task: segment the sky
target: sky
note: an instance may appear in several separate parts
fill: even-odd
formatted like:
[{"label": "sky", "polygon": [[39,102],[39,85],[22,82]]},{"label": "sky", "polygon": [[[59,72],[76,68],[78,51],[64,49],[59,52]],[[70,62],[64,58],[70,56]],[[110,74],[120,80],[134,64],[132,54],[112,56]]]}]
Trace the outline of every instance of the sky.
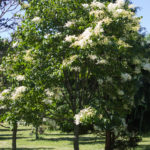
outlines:
[{"label": "sky", "polygon": [[[139,9],[137,13],[137,16],[143,16],[142,20],[141,21],[141,26],[146,28],[145,32],[148,34],[149,32],[150,34],[150,0],[131,0],[133,4],[137,7],[139,7]],[[4,38],[10,38],[10,33],[12,32],[2,32],[4,33],[0,33],[0,36]]]},{"label": "sky", "polygon": [[132,0],[132,1],[135,6],[140,7],[140,8],[137,13],[138,16],[143,16],[142,20],[141,21],[141,26],[146,28],[147,33],[150,33],[150,0]]}]

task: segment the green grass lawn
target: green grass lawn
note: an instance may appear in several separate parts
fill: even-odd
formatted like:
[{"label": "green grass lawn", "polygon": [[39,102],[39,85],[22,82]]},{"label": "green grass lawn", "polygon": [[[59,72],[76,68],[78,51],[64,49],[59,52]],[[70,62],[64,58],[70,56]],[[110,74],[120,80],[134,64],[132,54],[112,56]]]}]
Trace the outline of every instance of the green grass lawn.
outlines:
[{"label": "green grass lawn", "polygon": [[[18,131],[17,138],[17,144],[18,150],[73,150],[73,136],[72,134],[68,134],[57,131],[47,131],[45,134],[41,135],[39,140],[35,140],[35,135],[33,134],[31,134],[31,127],[26,127],[20,126]],[[87,134],[89,135],[81,135],[80,138],[80,150],[103,150],[104,146],[104,140],[103,138],[101,139],[96,138],[96,136],[92,134]],[[11,150],[11,135],[12,135],[10,130],[6,128],[0,127],[0,150]],[[150,150],[150,137],[146,136],[145,136],[140,144],[140,146],[135,150]]]}]

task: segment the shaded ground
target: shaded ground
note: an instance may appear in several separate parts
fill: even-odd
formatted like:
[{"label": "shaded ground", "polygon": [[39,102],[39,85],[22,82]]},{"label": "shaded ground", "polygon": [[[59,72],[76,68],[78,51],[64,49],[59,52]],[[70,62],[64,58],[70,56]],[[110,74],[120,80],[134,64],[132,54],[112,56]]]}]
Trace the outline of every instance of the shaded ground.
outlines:
[{"label": "shaded ground", "polygon": [[[39,140],[35,140],[35,135],[31,133],[31,127],[25,127],[21,126],[18,131],[17,138],[17,145],[18,149],[16,150],[73,150],[73,134],[67,134],[59,132],[53,131],[54,132],[47,131],[45,134],[41,135]],[[81,135],[80,138],[80,150],[103,150],[104,146],[104,139],[102,138],[96,138],[96,136],[92,134],[87,134],[89,135]],[[11,150],[11,130],[0,126],[0,150]],[[135,150],[150,150],[150,137],[146,136],[145,136],[140,144],[140,146]]]}]

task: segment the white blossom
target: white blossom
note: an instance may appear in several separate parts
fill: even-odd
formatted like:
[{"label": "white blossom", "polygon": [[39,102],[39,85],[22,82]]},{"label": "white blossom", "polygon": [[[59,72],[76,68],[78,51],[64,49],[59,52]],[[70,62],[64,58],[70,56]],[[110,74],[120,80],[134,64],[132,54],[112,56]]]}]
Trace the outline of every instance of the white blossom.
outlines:
[{"label": "white blossom", "polygon": [[116,8],[117,10],[118,5],[117,7],[117,4],[113,3],[111,3],[107,6],[108,10],[108,11],[113,12]]},{"label": "white blossom", "polygon": [[104,32],[103,28],[102,27],[102,21],[99,21],[94,29],[94,34],[97,35],[100,33]]},{"label": "white blossom", "polygon": [[26,53],[23,58],[24,58],[24,60],[29,62],[33,61],[33,58],[31,56],[31,49],[27,50],[24,52]]},{"label": "white blossom", "polygon": [[45,89],[45,91],[46,95],[50,97],[54,95],[54,92],[50,91],[50,89]]},{"label": "white blossom", "polygon": [[117,0],[116,3],[118,7],[121,7],[125,5],[125,1],[123,0]]},{"label": "white blossom", "polygon": [[0,94],[0,100],[4,100],[6,95],[10,93],[10,89],[7,89],[3,90]]},{"label": "white blossom", "polygon": [[85,118],[92,118],[95,114],[95,110],[92,109],[94,108],[89,107],[84,109],[83,109],[77,114],[76,114],[74,118],[75,118],[75,124],[78,125],[83,121],[84,121]]},{"label": "white blossom", "polygon": [[140,67],[136,67],[134,73],[138,74],[141,73],[141,68]]},{"label": "white blossom", "polygon": [[102,17],[104,15],[104,11],[100,10],[91,10],[93,11],[89,11],[91,12],[88,14],[93,15],[98,18]]},{"label": "white blossom", "polygon": [[100,9],[104,8],[106,6],[102,3],[94,0],[91,4],[90,6],[93,7],[98,7]]},{"label": "white blossom", "polygon": [[68,37],[68,34],[65,38],[65,41],[69,42],[73,42],[72,41],[77,39],[78,38],[74,35],[69,35]]},{"label": "white blossom", "polygon": [[43,36],[45,37],[43,38],[47,39],[48,39],[48,38],[50,34],[47,34]]},{"label": "white blossom", "polygon": [[74,46],[80,46],[82,48],[88,44],[91,44],[92,43],[92,39],[91,41],[90,38],[92,34],[92,28],[90,27],[86,29],[85,30],[78,38],[80,40],[78,40],[71,45]]},{"label": "white blossom", "polygon": [[119,14],[124,12],[124,10],[122,9],[117,9],[115,13],[119,13]]},{"label": "white blossom", "polygon": [[27,87],[23,86],[19,86],[21,87],[16,87],[14,91],[13,90],[11,97],[12,95],[11,99],[14,100],[15,100],[21,97],[24,92],[26,91]]},{"label": "white blossom", "polygon": [[42,20],[41,19],[40,17],[34,17],[32,20],[33,22],[38,23]]},{"label": "white blossom", "polygon": [[92,60],[96,60],[98,57],[95,55],[88,55],[88,57]]},{"label": "white blossom", "polygon": [[119,96],[120,94],[120,96],[124,95],[124,92],[122,90],[118,90],[117,92]]},{"label": "white blossom", "polygon": [[13,43],[12,47],[14,48],[18,46],[18,42],[14,42],[16,43]]},{"label": "white blossom", "polygon": [[85,8],[88,8],[90,6],[87,4],[83,4],[81,5]]},{"label": "white blossom", "polygon": [[48,120],[45,118],[43,118],[43,122],[46,122]]},{"label": "white blossom", "polygon": [[77,114],[75,116],[75,124],[78,125],[80,124],[80,116],[81,115]]},{"label": "white blossom", "polygon": [[98,60],[96,64],[107,64],[108,63],[107,60],[103,59],[99,60]]},{"label": "white blossom", "polygon": [[127,73],[121,73],[121,77],[124,82],[128,81],[132,79],[131,75]]},{"label": "white blossom", "polygon": [[66,27],[70,27],[76,23],[73,21],[68,21],[64,26]]},{"label": "white blossom", "polygon": [[150,72],[150,63],[143,63],[142,65],[143,69]]},{"label": "white blossom", "polygon": [[25,80],[25,76],[23,75],[17,75],[16,78],[16,80],[21,81]]},{"label": "white blossom", "polygon": [[102,85],[104,81],[101,79],[99,79],[97,80],[99,85]]},{"label": "white blossom", "polygon": [[79,55],[74,55],[72,56],[67,59],[63,60],[62,65],[62,66],[66,66],[70,65],[75,61],[78,56]]},{"label": "white blossom", "polygon": [[43,102],[48,105],[52,104],[52,100],[48,99],[44,99]]}]

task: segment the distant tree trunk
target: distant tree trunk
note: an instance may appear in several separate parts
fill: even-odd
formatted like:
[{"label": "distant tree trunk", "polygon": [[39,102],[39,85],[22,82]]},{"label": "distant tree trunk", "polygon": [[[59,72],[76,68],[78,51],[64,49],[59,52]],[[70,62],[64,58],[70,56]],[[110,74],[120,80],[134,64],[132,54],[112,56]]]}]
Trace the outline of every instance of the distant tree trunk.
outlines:
[{"label": "distant tree trunk", "polygon": [[12,150],[16,150],[16,145],[17,131],[17,123],[16,120],[13,124],[13,128],[12,133],[13,131],[12,140]]},{"label": "distant tree trunk", "polygon": [[79,150],[79,125],[74,124],[74,150]]},{"label": "distant tree trunk", "polygon": [[36,135],[36,140],[39,139],[38,129],[39,127],[37,124],[35,133]]},{"label": "distant tree trunk", "polygon": [[114,150],[112,148],[111,135],[111,131],[108,131],[107,129],[106,133],[105,146],[105,150]]}]

